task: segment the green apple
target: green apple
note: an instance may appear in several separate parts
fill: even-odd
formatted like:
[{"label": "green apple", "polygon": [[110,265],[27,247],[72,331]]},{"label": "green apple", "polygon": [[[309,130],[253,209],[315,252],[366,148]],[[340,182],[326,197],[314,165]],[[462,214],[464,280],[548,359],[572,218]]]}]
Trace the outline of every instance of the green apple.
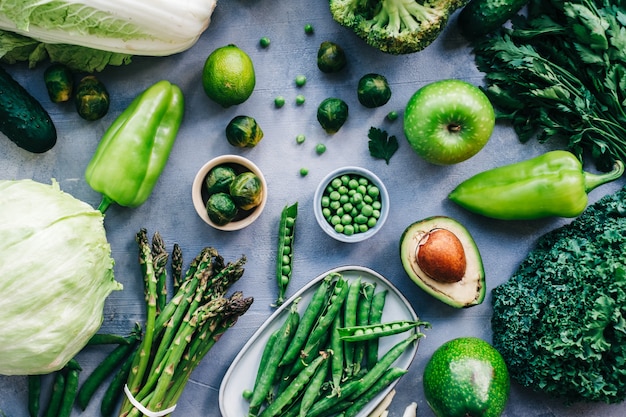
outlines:
[{"label": "green apple", "polygon": [[439,165],[449,165],[458,163],[470,158],[480,151],[486,144],[491,136],[495,125],[495,114],[492,104],[484,93],[477,87],[467,82],[456,79],[445,79],[428,84],[420,88],[409,100],[404,113],[404,131],[408,141],[417,154],[427,161]]}]

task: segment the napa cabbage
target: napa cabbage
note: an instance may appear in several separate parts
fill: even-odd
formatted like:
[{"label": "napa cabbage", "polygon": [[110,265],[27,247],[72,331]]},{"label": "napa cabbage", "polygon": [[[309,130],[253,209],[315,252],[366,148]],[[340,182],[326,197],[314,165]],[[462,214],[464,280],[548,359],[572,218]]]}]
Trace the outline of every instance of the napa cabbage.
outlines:
[{"label": "napa cabbage", "polygon": [[46,184],[30,180],[2,180],[0,184],[0,296],[0,374],[15,375],[46,374],[61,368],[84,347],[92,335],[96,333],[102,324],[105,298],[113,291],[121,289],[121,284],[114,280],[114,262],[104,228],[103,215],[89,205],[62,191],[56,181]]}]

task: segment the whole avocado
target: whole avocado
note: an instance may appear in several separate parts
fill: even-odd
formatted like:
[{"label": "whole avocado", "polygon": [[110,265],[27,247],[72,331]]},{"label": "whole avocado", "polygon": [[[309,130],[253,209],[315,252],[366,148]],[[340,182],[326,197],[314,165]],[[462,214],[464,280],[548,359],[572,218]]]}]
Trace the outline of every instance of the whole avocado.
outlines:
[{"label": "whole avocado", "polygon": [[509,397],[510,381],[508,370],[500,353],[487,342],[475,337],[459,337],[443,344],[435,351],[426,366],[423,377],[423,384],[427,402],[437,417],[499,417],[503,412]]}]

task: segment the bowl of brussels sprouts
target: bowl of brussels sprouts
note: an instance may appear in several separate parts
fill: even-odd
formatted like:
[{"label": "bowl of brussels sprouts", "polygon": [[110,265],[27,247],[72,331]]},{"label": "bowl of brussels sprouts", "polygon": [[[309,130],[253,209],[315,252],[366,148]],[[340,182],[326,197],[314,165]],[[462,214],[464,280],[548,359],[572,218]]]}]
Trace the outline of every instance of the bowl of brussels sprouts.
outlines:
[{"label": "bowl of brussels sprouts", "polygon": [[266,181],[260,169],[251,161],[241,156],[235,155],[222,155],[212,159],[202,166],[195,176],[192,187],[192,200],[197,213],[204,222],[217,229],[225,231],[232,231],[239,230],[250,225],[262,214],[267,198],[267,186]]},{"label": "bowl of brussels sprouts", "polygon": [[360,242],[372,236],[381,229],[388,215],[389,209],[389,195],[382,181],[372,172],[364,168],[353,166],[347,166],[335,170],[326,175],[319,184],[316,190],[314,198],[314,214],[319,225],[328,235],[339,241],[350,243]]}]

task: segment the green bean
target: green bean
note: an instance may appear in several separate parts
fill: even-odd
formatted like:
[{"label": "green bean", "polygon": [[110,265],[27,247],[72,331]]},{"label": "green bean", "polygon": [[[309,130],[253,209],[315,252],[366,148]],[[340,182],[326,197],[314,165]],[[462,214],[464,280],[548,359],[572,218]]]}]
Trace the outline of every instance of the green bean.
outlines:
[{"label": "green bean", "polygon": [[[359,277],[350,284],[350,288],[345,302],[344,311],[344,327],[353,327],[357,325],[357,317],[358,301],[361,288],[361,278]],[[346,373],[351,376],[354,369],[354,352],[355,348],[354,344],[346,344],[343,348],[346,367]]]},{"label": "green bean", "polygon": [[328,274],[321,282],[317,289],[314,293],[301,318],[300,322],[292,340],[280,361],[279,366],[285,366],[294,362],[297,358],[301,349],[306,342],[306,339],[314,325],[317,318],[324,306],[327,294],[331,286],[331,281],[335,278],[335,274]]},{"label": "green bean", "polygon": [[258,417],[272,417],[280,415],[284,408],[287,407],[309,382],[320,365],[324,363],[328,356],[326,353],[323,352],[311,362],[310,365],[304,368],[289,385],[286,390],[281,393]]},{"label": "green bean", "polygon": [[402,354],[408,347],[418,339],[424,335],[420,333],[412,335],[401,341],[388,350],[378,362],[364,375],[358,379],[352,379],[345,383],[341,388],[341,397],[331,396],[323,398],[314,405],[309,411],[309,417],[317,417],[325,413],[325,411],[334,406],[343,399],[350,399],[356,393],[360,391],[369,389],[383,374]]},{"label": "green bean", "polygon": [[[359,298],[357,309],[357,325],[362,326],[369,324],[369,313],[373,295],[376,285],[373,283],[366,282],[361,284],[361,295]],[[354,353],[353,373],[358,373],[365,358],[367,344],[364,342],[359,342],[355,344]]]},{"label": "green bean", "polygon": [[135,356],[138,350],[134,350],[126,359],[112,379],[103,396],[100,407],[102,417],[109,417],[113,415],[114,410],[118,403],[123,393],[123,387],[127,380]]},{"label": "green bean", "polygon": [[[259,364],[255,381],[253,388],[250,392],[254,394],[254,387],[258,386],[259,382],[266,371],[267,365],[271,356],[274,352],[274,345],[276,340],[279,336],[281,329],[279,328],[272,332],[264,348]],[[252,397],[250,395],[249,401]]]},{"label": "green bean", "polygon": [[325,361],[325,363],[319,366],[303,393],[302,398],[300,402],[299,417],[306,417],[307,412],[311,408],[315,401],[319,396],[328,373],[328,361]]},{"label": "green bean", "polygon": [[393,367],[388,369],[369,389],[365,390],[357,396],[349,407],[345,410],[344,417],[353,417],[357,415],[362,408],[394,381],[407,373],[406,369],[397,368]]},{"label": "green bean", "polygon": [[371,340],[373,338],[377,338],[402,333],[420,326],[425,326],[430,327],[429,323],[417,320],[418,321],[406,320],[399,320],[378,324],[374,324],[358,326],[345,327],[338,329],[339,334],[341,339],[348,342],[354,342]]},{"label": "green bean", "polygon": [[[382,317],[388,291],[386,289],[373,294],[372,301],[370,308],[369,323],[372,324],[380,324],[382,320]],[[372,367],[378,360],[379,340],[377,337],[367,341],[367,362],[369,367]]]},{"label": "green bean", "polygon": [[276,276],[278,288],[278,297],[275,303],[278,306],[284,302],[286,291],[292,275],[292,264],[293,250],[295,238],[295,228],[298,209],[298,202],[288,206],[286,206],[282,209],[279,225],[278,241],[277,262]]},{"label": "green bean", "polygon": [[70,367],[67,369],[67,373],[62,398],[57,417],[69,417],[71,414],[77,394],[79,382],[79,375],[80,369]]},{"label": "green bean", "polygon": [[65,386],[65,374],[64,370],[60,370],[55,372],[54,376],[54,380],[53,384],[52,389],[45,414],[44,413],[45,417],[58,417],[58,415],[63,397]]},{"label": "green bean", "polygon": [[134,344],[123,344],[119,345],[108,354],[105,358],[86,379],[78,391],[76,401],[79,407],[84,411],[87,407],[92,396],[108,376],[112,374],[126,359],[131,352],[135,350],[137,344],[133,343]]},{"label": "green bean", "polygon": [[28,408],[30,417],[38,417],[40,406],[41,384],[42,383],[41,379],[42,379],[41,375],[28,375]]},{"label": "green bean", "polygon": [[333,324],[330,337],[331,361],[331,378],[333,393],[338,395],[340,394],[339,390],[344,375],[344,357],[343,350],[344,342],[339,338],[339,334],[337,330],[341,327],[342,319],[341,315],[337,315]]},{"label": "green bean", "polygon": [[276,375],[278,371],[278,365],[283,356],[285,350],[293,337],[300,320],[300,316],[297,309],[298,299],[292,305],[287,317],[281,327],[274,343],[272,353],[264,366],[264,370],[253,390],[253,394],[250,400],[248,416],[256,416],[272,387]]}]

